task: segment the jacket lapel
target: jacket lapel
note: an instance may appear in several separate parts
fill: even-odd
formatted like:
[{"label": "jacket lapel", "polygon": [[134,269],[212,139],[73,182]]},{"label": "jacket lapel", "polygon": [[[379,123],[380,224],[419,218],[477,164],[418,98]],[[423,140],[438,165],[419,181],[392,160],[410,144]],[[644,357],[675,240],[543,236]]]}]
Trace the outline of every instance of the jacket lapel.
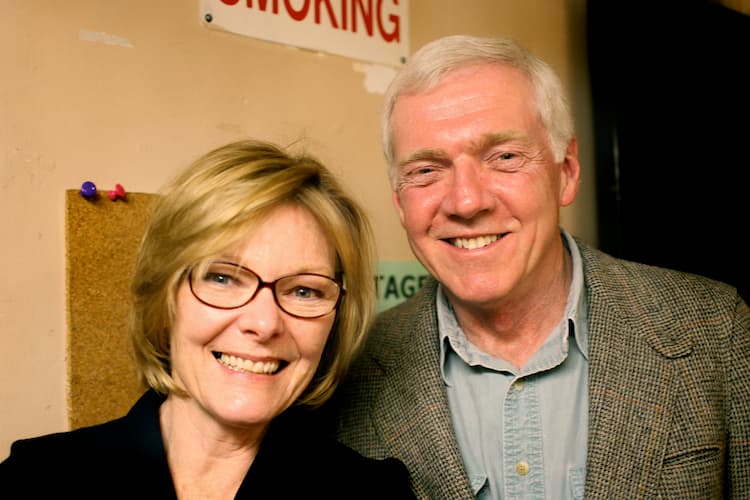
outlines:
[{"label": "jacket lapel", "polygon": [[414,465],[415,469],[411,471],[414,480],[419,486],[423,495],[430,498],[464,498],[472,494],[455,437],[440,369],[439,350],[435,303],[436,283],[431,280],[422,289],[407,322],[402,322],[397,326],[405,331],[393,337],[403,339],[399,354],[391,353],[379,360],[386,372],[385,379],[389,381],[381,394],[383,401],[373,407],[388,410],[372,415],[374,425],[394,455],[404,457],[406,462]]},{"label": "jacket lapel", "polygon": [[579,244],[582,253],[589,308],[589,421],[586,496],[600,498],[647,497],[654,493],[658,485],[672,418],[674,359],[690,354],[690,341],[672,342],[665,331],[672,322],[668,312],[650,296],[647,285],[634,282],[634,276],[614,260]]}]

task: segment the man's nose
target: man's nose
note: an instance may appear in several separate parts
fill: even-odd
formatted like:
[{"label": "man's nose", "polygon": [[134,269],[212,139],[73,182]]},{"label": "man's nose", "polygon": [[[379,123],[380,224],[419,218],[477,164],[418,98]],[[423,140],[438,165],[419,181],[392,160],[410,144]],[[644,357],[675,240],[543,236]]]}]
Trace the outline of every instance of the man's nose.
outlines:
[{"label": "man's nose", "polygon": [[479,160],[473,159],[460,159],[454,162],[448,187],[448,191],[443,201],[443,209],[447,214],[469,219],[490,208],[492,203],[492,196],[488,190],[487,181],[484,174],[484,168]]}]

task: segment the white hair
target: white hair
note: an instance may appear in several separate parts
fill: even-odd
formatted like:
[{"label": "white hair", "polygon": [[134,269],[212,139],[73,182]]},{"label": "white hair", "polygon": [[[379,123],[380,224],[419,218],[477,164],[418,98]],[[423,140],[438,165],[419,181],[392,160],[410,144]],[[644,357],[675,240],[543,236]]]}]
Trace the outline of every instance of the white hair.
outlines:
[{"label": "white hair", "polygon": [[436,86],[451,72],[469,66],[488,64],[508,66],[519,70],[529,79],[535,94],[537,110],[548,135],[549,142],[555,161],[563,161],[569,142],[574,136],[573,117],[560,79],[550,66],[513,40],[502,38],[487,38],[459,35],[454,35],[435,40],[420,48],[399,72],[389,86],[385,94],[381,118],[381,138],[383,151],[388,165],[390,182],[395,186],[396,168],[393,147],[392,114],[397,100],[400,96],[428,91]]}]

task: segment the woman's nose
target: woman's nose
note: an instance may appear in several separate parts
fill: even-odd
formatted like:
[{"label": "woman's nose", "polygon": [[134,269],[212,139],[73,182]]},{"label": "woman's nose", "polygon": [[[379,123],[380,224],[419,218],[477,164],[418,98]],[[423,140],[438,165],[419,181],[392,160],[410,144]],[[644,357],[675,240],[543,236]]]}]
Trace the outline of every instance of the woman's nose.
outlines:
[{"label": "woman's nose", "polygon": [[237,310],[238,312],[237,322],[243,333],[255,335],[260,339],[267,339],[279,333],[282,322],[282,316],[284,313],[277,304],[274,298],[273,291],[270,287],[259,289],[252,300]]}]

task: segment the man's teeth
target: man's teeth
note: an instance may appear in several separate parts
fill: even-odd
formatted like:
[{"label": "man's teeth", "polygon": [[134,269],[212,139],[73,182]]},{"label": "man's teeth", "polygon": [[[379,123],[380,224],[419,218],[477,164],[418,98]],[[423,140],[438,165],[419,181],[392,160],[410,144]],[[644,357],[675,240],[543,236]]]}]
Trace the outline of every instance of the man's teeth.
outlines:
[{"label": "man's teeth", "polygon": [[255,362],[251,360],[245,359],[222,353],[218,359],[220,363],[229,368],[236,371],[243,371],[260,374],[271,374],[276,372],[279,367],[279,361],[262,361]]},{"label": "man's teeth", "polygon": [[498,239],[498,235],[486,235],[472,238],[456,238],[449,240],[453,245],[459,248],[468,249],[474,249],[483,247],[495,241]]}]

